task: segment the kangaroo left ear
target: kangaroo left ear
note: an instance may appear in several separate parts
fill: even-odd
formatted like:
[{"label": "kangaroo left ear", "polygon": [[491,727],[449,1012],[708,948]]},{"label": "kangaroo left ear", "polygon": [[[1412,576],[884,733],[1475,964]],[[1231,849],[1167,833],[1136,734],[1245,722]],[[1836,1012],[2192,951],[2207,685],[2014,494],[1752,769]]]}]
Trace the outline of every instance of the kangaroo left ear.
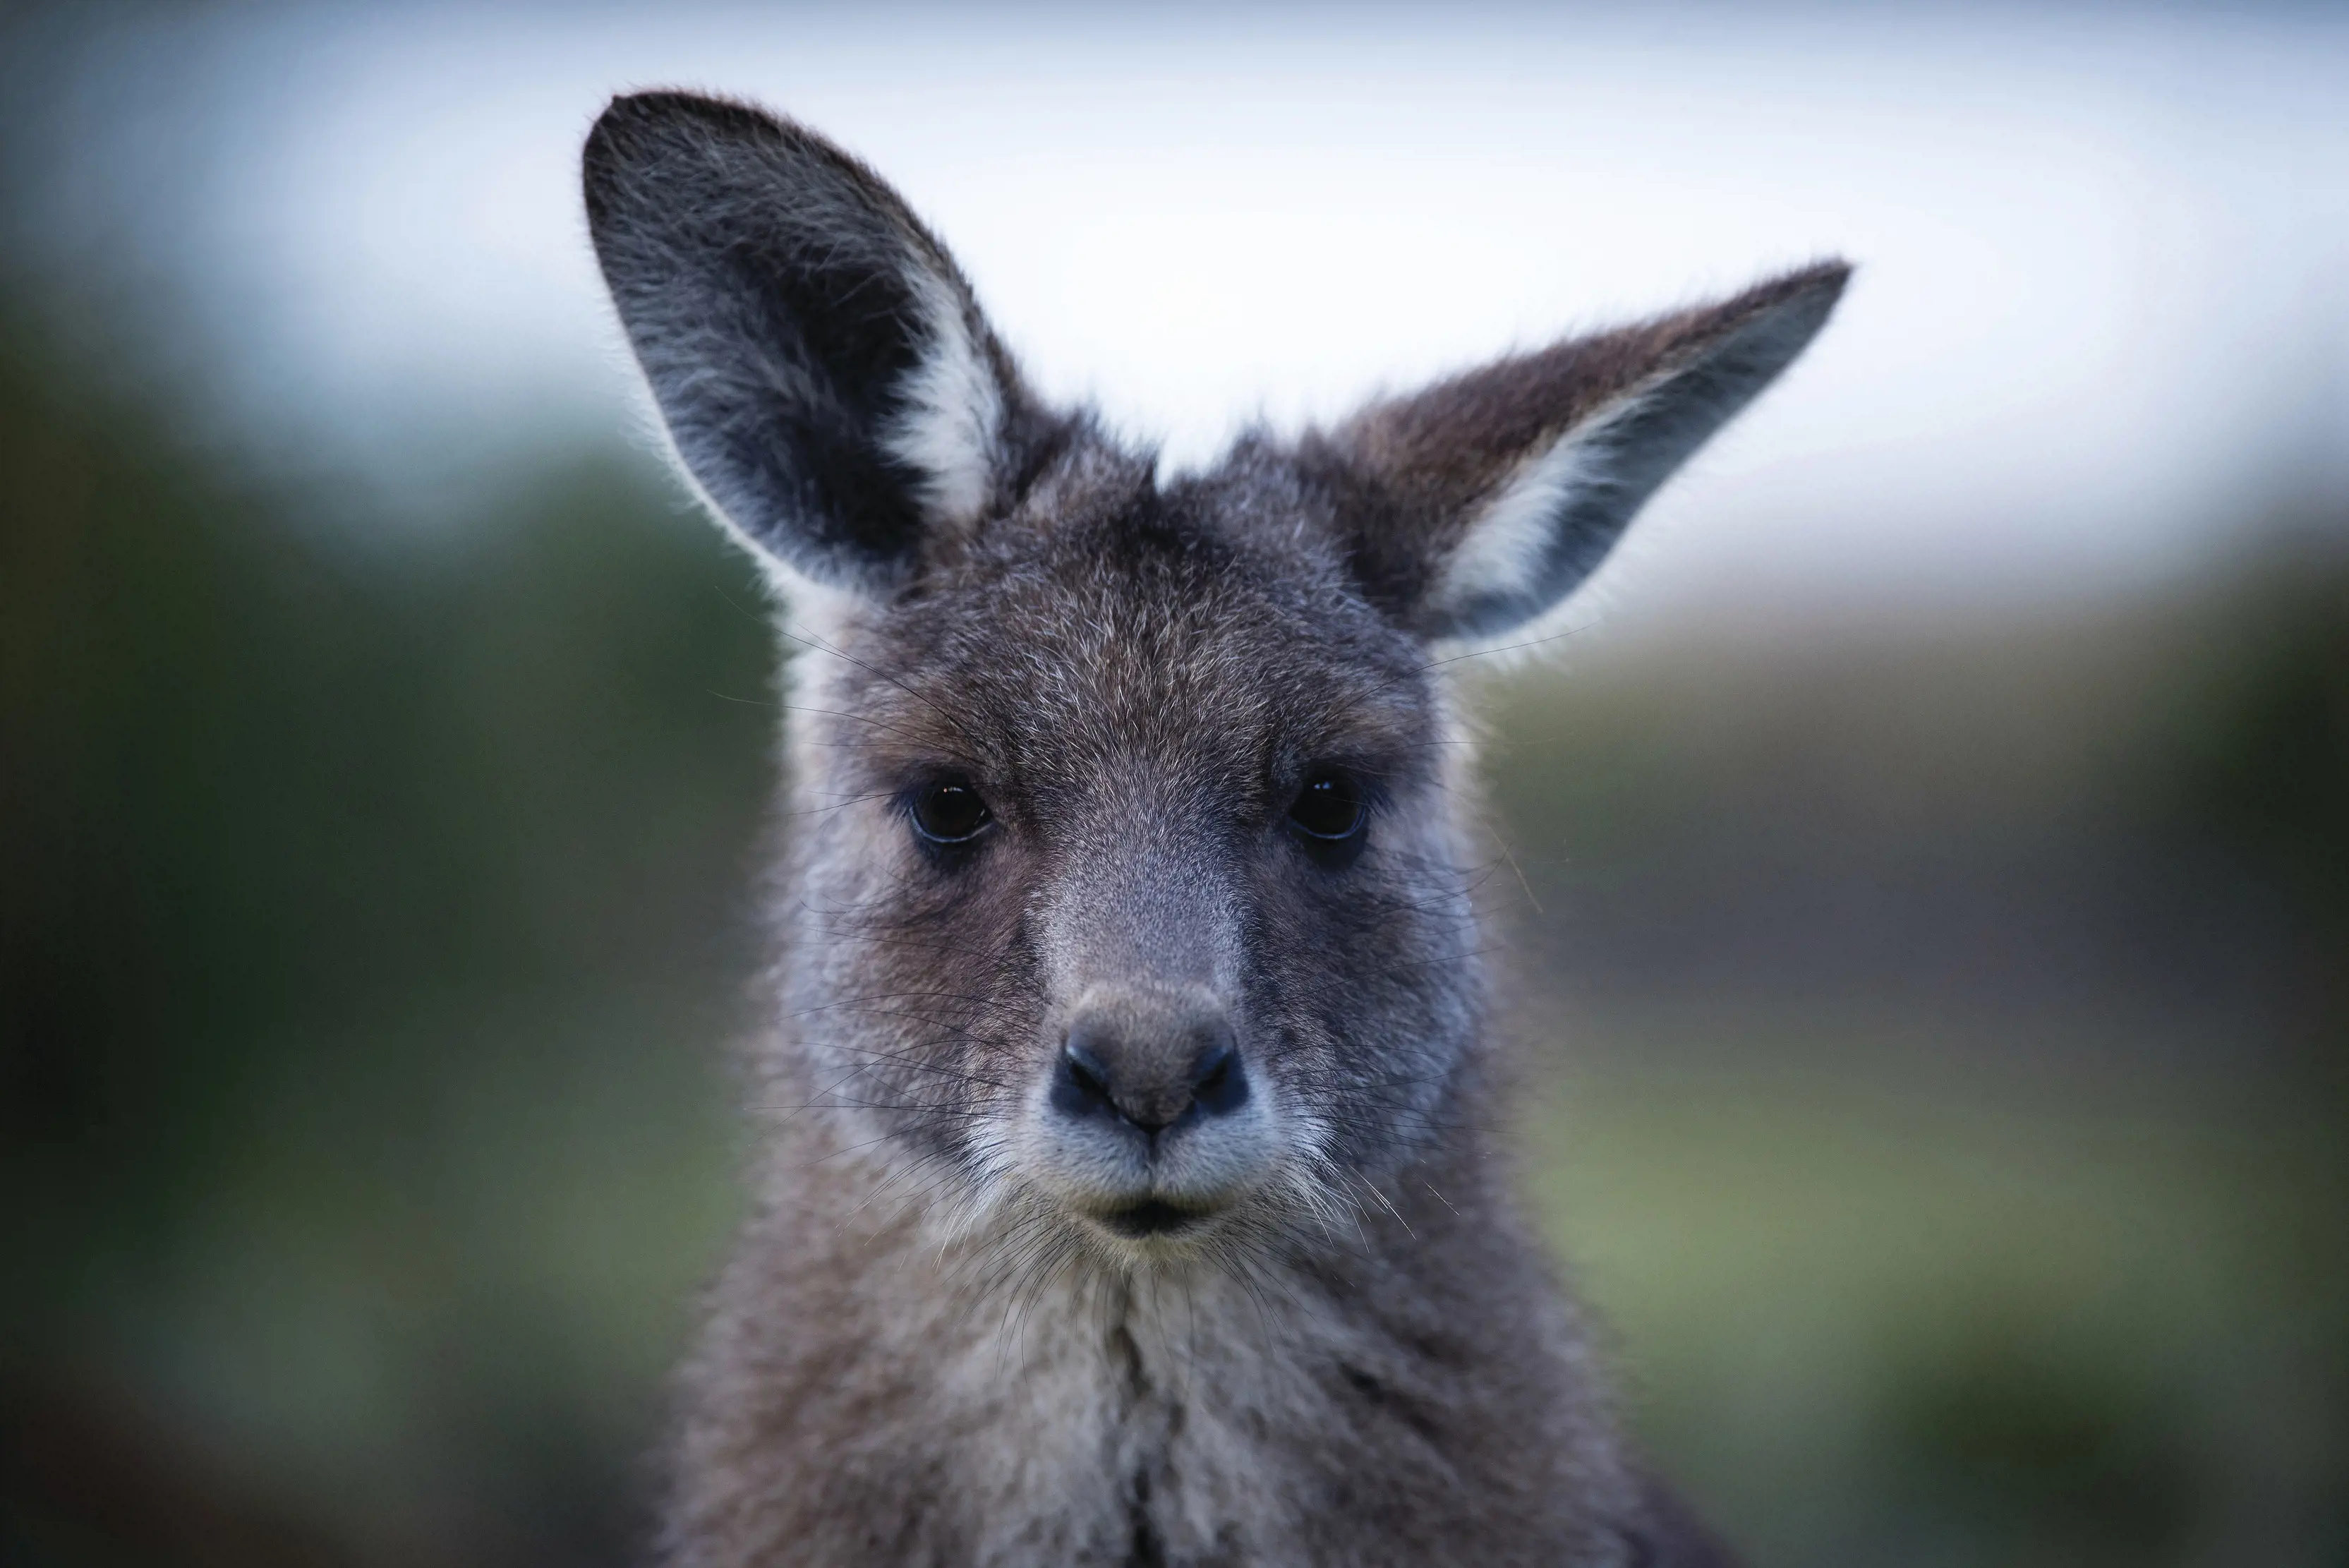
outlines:
[{"label": "kangaroo left ear", "polygon": [[802,127],[745,105],[669,91],[616,99],[597,121],[585,145],[582,171],[590,232],[618,315],[652,389],[681,463],[728,524],[770,559],[834,587],[885,596],[913,574],[928,535],[968,524],[1002,501],[1059,425],[1026,389],[949,254],[891,188],[850,155]]},{"label": "kangaroo left ear", "polygon": [[1781,276],[1724,301],[1510,358],[1404,398],[1376,402],[1334,431],[1309,434],[1299,445],[1299,461],[1334,493],[1357,573],[1367,591],[1403,624],[1431,639],[1502,635],[1553,607],[1598,566],[1640,508],[1674,471],[1794,359],[1823,326],[1850,275],[1847,264],[1830,260]]}]

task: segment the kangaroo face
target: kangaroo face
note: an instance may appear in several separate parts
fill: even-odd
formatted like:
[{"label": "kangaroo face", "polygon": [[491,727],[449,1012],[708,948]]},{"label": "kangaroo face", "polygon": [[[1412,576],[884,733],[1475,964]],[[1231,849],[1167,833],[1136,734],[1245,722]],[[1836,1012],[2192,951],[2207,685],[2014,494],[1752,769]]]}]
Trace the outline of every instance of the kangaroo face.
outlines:
[{"label": "kangaroo face", "polygon": [[658,93],[615,102],[586,146],[586,202],[599,260],[686,476],[821,631],[797,624],[794,833],[780,1055],[770,1068],[910,1191],[970,1223],[1008,1215],[1116,1262],[1299,1243],[1442,1135],[1473,1060],[1478,985],[1457,803],[1466,782],[1439,668],[1464,641],[1507,635],[1561,603],[1670,472],[1790,361],[1823,323],[1847,275],[1837,263],[1789,274],[1724,302],[1505,359],[1288,443],[1253,434],[1208,473],[1173,480],[1030,392],[945,249],[870,171],[803,129],[736,104]]},{"label": "kangaroo face", "polygon": [[[1281,1224],[1406,1157],[1427,1131],[1469,1031],[1473,940],[1446,808],[1445,724],[1422,646],[1364,599],[1322,526],[1270,534],[1257,524],[1268,506],[1304,523],[1317,504],[1278,472],[1234,472],[1160,491],[1138,464],[1095,461],[1088,482],[1050,483],[1026,506],[925,565],[922,589],[880,613],[852,614],[823,640],[845,657],[807,654],[802,761],[811,836],[809,916],[843,966],[814,980],[804,1039],[825,1054],[835,1100],[869,1108],[878,1135],[905,1141],[995,1197],[1030,1197],[1107,1248],[1165,1249]],[[839,1008],[813,1003],[835,987],[855,993]]]}]

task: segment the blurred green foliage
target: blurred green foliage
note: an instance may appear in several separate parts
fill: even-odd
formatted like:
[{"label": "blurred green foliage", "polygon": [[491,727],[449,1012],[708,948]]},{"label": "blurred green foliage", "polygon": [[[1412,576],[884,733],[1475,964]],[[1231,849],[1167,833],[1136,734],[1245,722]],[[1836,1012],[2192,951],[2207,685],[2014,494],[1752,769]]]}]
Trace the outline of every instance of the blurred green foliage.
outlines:
[{"label": "blurred green foliage", "polygon": [[2336,520],[2320,515],[2294,519],[2284,547],[2233,589],[2221,618],[2231,636],[2227,658],[2216,659],[2190,691],[2179,809],[2257,863],[2266,882],[2286,900],[2305,946],[2304,971],[2292,990],[2302,1005],[2286,1029],[2333,1103],[2349,1112],[2349,572],[2343,564]]},{"label": "blurred green foliage", "polygon": [[[0,310],[0,1226],[12,1281],[0,1303],[0,1553],[12,1563],[612,1563],[636,1546],[661,1394],[737,1201],[722,1051],[760,948],[751,888],[772,757],[771,648],[750,576],[638,456],[518,457],[506,490],[421,524],[317,476],[272,477],[193,438],[171,397],[92,383],[17,297]],[[1630,650],[1496,683],[1495,902],[1522,944],[1537,1066],[1525,1147],[1540,1213],[1622,1342],[1640,1430],[1764,1564],[2305,1564],[2349,1563],[2349,1201],[2342,1145],[2344,808],[2349,788],[2349,570],[2313,546],[2189,597],[2060,619]]]},{"label": "blurred green foliage", "polygon": [[[179,445],[168,411],[81,387],[17,316],[0,356],[0,736],[5,736],[5,874],[0,1241],[26,1278],[5,1295],[5,1371],[120,1397],[138,1431],[183,1431],[251,1466],[257,1492],[384,1539],[512,1561],[611,1557],[686,1303],[727,1223],[730,1133],[715,1064],[752,950],[744,872],[767,787],[769,642],[747,572],[637,464],[599,459],[548,466],[433,539],[378,537],[328,486],[261,483]],[[11,1547],[47,1555],[36,1500],[10,1496]]]},{"label": "blurred green foliage", "polygon": [[2203,1562],[2314,1563],[2335,1562],[2348,1532],[2349,1297],[2335,1116],[2252,1101],[2215,1106],[2192,1085],[2030,1066],[1869,1062],[1781,1043],[1775,1051],[1661,1069],[1610,1060],[1568,1074],[1536,1120],[1534,1187],[1556,1242],[1579,1263],[1584,1288],[1626,1337],[1641,1430],[1761,1563],[2106,1565]]}]

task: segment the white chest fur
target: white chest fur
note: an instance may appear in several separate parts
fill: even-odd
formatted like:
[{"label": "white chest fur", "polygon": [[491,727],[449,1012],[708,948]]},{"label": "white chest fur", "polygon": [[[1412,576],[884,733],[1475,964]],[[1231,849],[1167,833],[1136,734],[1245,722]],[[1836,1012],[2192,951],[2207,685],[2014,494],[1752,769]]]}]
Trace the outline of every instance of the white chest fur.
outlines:
[{"label": "white chest fur", "polygon": [[910,1335],[902,1351],[927,1361],[935,1377],[917,1443],[947,1442],[956,1499],[939,1499],[948,1511],[979,1522],[978,1562],[1034,1562],[1042,1554],[1188,1561],[1230,1554],[1278,1557],[1278,1541],[1299,1516],[1298,1493],[1314,1481],[1283,1436],[1325,1429],[1333,1417],[1324,1375],[1345,1362],[1348,1330],[1276,1280],[1246,1282],[1211,1268],[1123,1278],[1067,1263],[1048,1277],[973,1304],[952,1289],[931,1295],[932,1311],[898,1312],[892,1336]]}]

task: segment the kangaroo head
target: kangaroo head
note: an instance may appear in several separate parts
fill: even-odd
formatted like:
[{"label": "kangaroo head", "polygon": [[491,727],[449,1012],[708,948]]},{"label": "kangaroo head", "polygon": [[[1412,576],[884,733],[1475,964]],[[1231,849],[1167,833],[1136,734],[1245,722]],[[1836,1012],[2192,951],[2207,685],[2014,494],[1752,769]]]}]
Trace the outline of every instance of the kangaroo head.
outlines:
[{"label": "kangaroo head", "polygon": [[1176,480],[1030,391],[943,246],[871,171],[804,129],[739,104],[659,93],[615,101],[586,143],[585,195],[597,255],[686,475],[790,591],[795,612],[793,837],[777,1086],[850,1123],[845,1138],[963,1223],[1027,1223],[1117,1266],[1294,1239],[1448,1137],[1479,1054],[1481,995],[1461,808],[1465,764],[1442,668],[1448,648],[1507,635],[1561,603],[1670,472],[1787,364],[1825,322],[1847,269],[1817,265],[1710,306],[1506,359],[1289,442],[1248,435],[1213,470]]}]

